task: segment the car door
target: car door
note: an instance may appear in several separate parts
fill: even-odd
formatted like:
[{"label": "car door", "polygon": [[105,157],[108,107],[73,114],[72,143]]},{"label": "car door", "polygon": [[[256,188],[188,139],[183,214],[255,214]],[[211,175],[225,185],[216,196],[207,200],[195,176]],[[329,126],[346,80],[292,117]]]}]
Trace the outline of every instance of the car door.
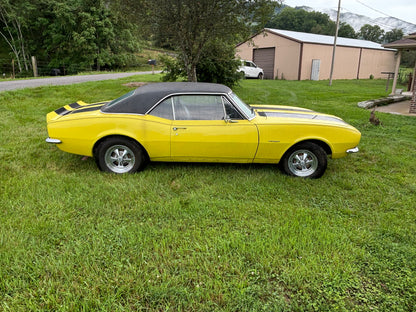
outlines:
[{"label": "car door", "polygon": [[249,75],[249,77],[257,77],[257,70],[255,64],[251,62],[247,62],[246,67],[247,65],[248,70],[247,71]]},{"label": "car door", "polygon": [[174,111],[174,120],[172,124],[171,151],[172,160],[177,161],[225,162],[251,162],[253,159],[257,150],[258,142],[258,133],[257,126],[242,116],[224,96],[218,95],[181,95],[173,97]]},{"label": "car door", "polygon": [[[146,135],[142,144],[146,143],[145,147],[151,159],[155,161],[171,161],[171,126],[174,118],[173,115],[173,107],[171,97],[163,101],[156,106],[151,111],[146,117],[147,123],[143,125],[141,130],[145,130]],[[147,126],[143,129],[145,125]]]}]

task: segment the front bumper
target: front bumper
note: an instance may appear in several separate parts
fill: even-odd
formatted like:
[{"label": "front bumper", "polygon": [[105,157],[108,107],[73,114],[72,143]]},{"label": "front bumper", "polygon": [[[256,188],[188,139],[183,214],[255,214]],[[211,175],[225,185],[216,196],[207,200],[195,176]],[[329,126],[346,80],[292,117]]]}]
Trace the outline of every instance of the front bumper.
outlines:
[{"label": "front bumper", "polygon": [[63,142],[58,139],[56,139],[48,137],[45,141],[48,143],[55,144],[59,144]]},{"label": "front bumper", "polygon": [[356,148],[349,149],[345,152],[347,153],[355,153],[359,152],[359,148],[358,147],[354,147]]}]

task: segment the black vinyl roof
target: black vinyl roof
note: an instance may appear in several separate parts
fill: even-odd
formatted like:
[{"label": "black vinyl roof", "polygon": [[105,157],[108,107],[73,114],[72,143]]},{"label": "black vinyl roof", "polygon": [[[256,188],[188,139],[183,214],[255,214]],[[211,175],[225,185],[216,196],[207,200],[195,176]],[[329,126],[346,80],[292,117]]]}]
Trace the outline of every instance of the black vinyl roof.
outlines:
[{"label": "black vinyl roof", "polygon": [[170,82],[166,83],[151,83],[138,88],[130,95],[118,101],[116,100],[105,105],[101,110],[107,113],[123,113],[144,114],[150,110],[154,105],[167,96],[174,94],[205,94],[209,93],[218,94],[227,94],[231,92],[231,89],[223,85],[207,83],[181,82]]}]

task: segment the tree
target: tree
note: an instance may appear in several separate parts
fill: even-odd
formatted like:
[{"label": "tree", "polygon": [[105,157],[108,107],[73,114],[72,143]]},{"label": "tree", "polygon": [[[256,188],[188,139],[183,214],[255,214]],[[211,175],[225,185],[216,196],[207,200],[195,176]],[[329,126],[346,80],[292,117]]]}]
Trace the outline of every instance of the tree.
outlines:
[{"label": "tree", "polygon": [[353,27],[350,25],[344,22],[341,22],[339,28],[338,35],[341,37],[349,38],[353,38],[353,39],[357,38],[357,35]]},{"label": "tree", "polygon": [[47,3],[50,16],[42,29],[42,35],[45,39],[43,45],[45,57],[49,59],[50,65],[54,67],[61,67],[65,64],[65,70],[76,72],[83,69],[95,69],[99,70],[104,67],[109,68],[118,67],[129,62],[129,53],[130,58],[134,57],[134,53],[140,50],[136,40],[132,33],[132,25],[128,23],[115,12],[111,10],[106,1],[102,0],[56,0]]},{"label": "tree", "polygon": [[[241,60],[235,59],[235,45],[218,40],[213,40],[208,43],[206,48],[202,53],[200,62],[198,64],[196,69],[198,81],[203,82],[208,82],[224,84],[231,87],[243,76],[237,70],[241,64]],[[166,74],[163,78],[164,81],[175,81],[180,78],[187,79],[187,73],[184,69],[183,60],[165,56],[162,60],[165,65]]]},{"label": "tree", "polygon": [[394,28],[396,29],[394,29],[390,31],[385,33],[384,38],[384,43],[389,43],[398,40],[402,39],[404,34],[402,29]]},{"label": "tree", "polygon": [[366,24],[361,27],[361,28],[358,34],[358,36],[362,39],[375,42],[382,43],[383,39],[384,31],[377,25],[372,25]]},{"label": "tree", "polygon": [[139,51],[138,39],[135,35],[136,29],[123,16],[113,9],[113,1],[103,0],[0,0],[0,39],[7,44],[9,51],[13,54],[20,72],[30,67],[29,56],[36,55],[40,63],[45,64],[42,68],[44,72],[51,68],[60,68],[64,67],[66,72],[78,72],[79,70],[109,68],[125,66],[135,61],[135,52]]},{"label": "tree", "polygon": [[414,50],[409,50],[411,51],[404,50],[403,52],[402,50],[401,65],[408,68],[413,68],[415,67],[416,57],[416,51]]},{"label": "tree", "polygon": [[143,0],[139,2],[127,2],[136,7],[135,12],[141,12],[141,16],[152,25],[154,32],[163,37],[163,41],[177,50],[186,72],[188,81],[197,81],[197,67],[203,54],[209,45],[215,40],[231,43],[236,43],[249,35],[254,27],[262,28],[266,20],[270,17],[277,2],[269,0],[154,0]]},{"label": "tree", "polygon": [[[266,25],[267,27],[287,30],[328,35],[335,35],[336,27],[336,23],[332,21],[328,15],[324,13],[314,11],[308,12],[302,9],[287,7],[285,8],[273,16]],[[356,35],[353,28],[349,25],[345,23],[341,23],[339,30],[339,35],[343,37],[356,38]]]},{"label": "tree", "polygon": [[[0,38],[4,39],[7,45],[11,49],[18,66],[19,72],[23,72],[23,69],[28,70],[30,65],[29,62],[28,51],[24,34],[25,24],[25,17],[22,13],[22,1],[15,0],[12,5],[9,0],[0,0]],[[31,7],[29,3],[27,7]]]}]

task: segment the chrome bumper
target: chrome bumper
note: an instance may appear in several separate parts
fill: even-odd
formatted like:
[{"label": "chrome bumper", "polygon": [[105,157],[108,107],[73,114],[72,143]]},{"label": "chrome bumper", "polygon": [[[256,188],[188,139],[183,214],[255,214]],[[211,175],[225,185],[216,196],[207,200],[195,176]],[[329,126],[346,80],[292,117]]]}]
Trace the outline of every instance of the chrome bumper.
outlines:
[{"label": "chrome bumper", "polygon": [[47,137],[49,138],[46,138],[46,142],[48,143],[55,144],[59,144],[63,142],[58,139],[55,139],[51,138]]},{"label": "chrome bumper", "polygon": [[356,148],[349,149],[345,152],[347,153],[355,153],[359,152],[359,148],[358,147],[354,147]]}]

